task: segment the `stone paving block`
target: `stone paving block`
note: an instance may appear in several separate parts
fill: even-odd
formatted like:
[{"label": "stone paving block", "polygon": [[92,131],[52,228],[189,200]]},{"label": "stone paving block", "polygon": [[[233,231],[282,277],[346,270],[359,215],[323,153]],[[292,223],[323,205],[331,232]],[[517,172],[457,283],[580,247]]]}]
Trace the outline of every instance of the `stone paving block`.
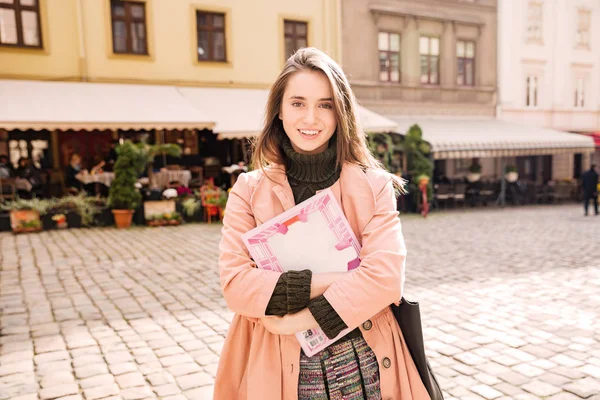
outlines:
[{"label": "stone paving block", "polygon": [[176,378],[176,382],[181,389],[185,391],[189,389],[196,388],[196,387],[208,385],[213,383],[213,378],[209,375],[203,372],[196,373],[182,376]]},{"label": "stone paving block", "polygon": [[571,393],[583,398],[587,398],[593,395],[600,393],[600,381],[588,377],[575,381],[563,386],[563,389]]},{"label": "stone paving block", "polygon": [[180,389],[177,385],[173,383],[163,385],[159,386],[153,386],[152,390],[154,391],[159,398],[163,398],[167,396],[171,396],[176,395],[181,393]]},{"label": "stone paving block", "polygon": [[500,397],[502,397],[502,393],[491,387],[487,385],[483,384],[479,385],[478,385],[471,387],[470,386],[470,390],[474,392],[484,398],[490,400],[496,399]]},{"label": "stone paving block", "polygon": [[92,400],[103,399],[109,396],[115,396],[120,394],[120,390],[116,383],[106,385],[97,387],[89,388],[83,390],[84,394],[86,400]]},{"label": "stone paving block", "polygon": [[184,363],[182,364],[177,364],[167,368],[170,374],[176,377],[202,371],[202,368],[198,364],[194,363]]},{"label": "stone paving block", "polygon": [[51,386],[62,384],[73,383],[75,382],[75,377],[71,371],[64,370],[62,371],[54,371],[44,376],[40,381],[40,386],[43,388],[47,388]]},{"label": "stone paving block", "polygon": [[136,363],[132,362],[124,362],[126,363],[112,364],[108,365],[111,374],[115,375],[119,375],[130,372],[134,372],[138,370]]},{"label": "stone paving block", "polygon": [[96,363],[98,364],[91,364],[80,367],[75,368],[75,374],[78,379],[82,379],[99,375],[104,374],[109,372],[106,364]]},{"label": "stone paving block", "polygon": [[116,376],[116,380],[120,388],[123,389],[139,386],[143,386],[146,382],[144,376],[139,372],[131,372]]},{"label": "stone paving block", "polygon": [[122,389],[120,394],[123,400],[134,400],[150,398],[154,398],[154,394],[152,390],[147,386],[139,386],[137,387],[133,387]]},{"label": "stone paving block", "polygon": [[537,396],[542,397],[547,397],[561,392],[561,389],[555,386],[539,380],[535,380],[531,382],[521,386],[521,388]]},{"label": "stone paving block", "polygon": [[59,384],[61,385],[52,386],[42,389],[39,394],[41,400],[45,400],[54,399],[65,396],[78,394],[79,389],[77,384]]}]

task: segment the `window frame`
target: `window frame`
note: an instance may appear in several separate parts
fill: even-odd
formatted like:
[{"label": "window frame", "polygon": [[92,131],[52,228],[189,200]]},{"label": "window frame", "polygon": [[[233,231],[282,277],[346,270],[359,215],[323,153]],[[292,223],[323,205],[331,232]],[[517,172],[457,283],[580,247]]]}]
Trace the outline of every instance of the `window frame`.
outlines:
[{"label": "window frame", "polygon": [[[456,82],[457,86],[464,87],[472,87],[476,86],[476,65],[477,43],[475,40],[467,39],[456,39],[456,52],[457,67]],[[466,66],[468,60],[472,64],[471,73],[471,84],[467,83],[467,79]],[[463,43],[465,47],[465,56],[459,57],[458,53],[458,49],[459,43]],[[458,78],[460,74],[460,60],[464,61],[463,62],[463,75],[464,79],[462,84],[458,82]],[[468,43],[473,45],[473,57],[468,57],[466,56]]]},{"label": "window frame", "polygon": [[[196,25],[196,62],[213,62],[226,63],[228,62],[227,47],[227,17],[225,12],[213,11],[209,11],[200,9],[196,9],[194,14]],[[205,32],[209,34],[209,39],[208,41],[209,45],[208,49],[209,57],[208,59],[200,59],[198,52],[199,44],[199,36],[200,32]],[[218,59],[214,57],[214,48],[213,33],[223,33],[223,59]],[[202,27],[209,27],[201,29],[198,19],[201,14],[210,17],[211,25],[205,25]],[[212,22],[213,16],[221,16],[223,19],[223,24],[222,28],[216,28]]]},{"label": "window frame", "polygon": [[[303,38],[306,43],[306,47],[310,47],[309,40],[309,25],[308,21],[304,21],[295,19],[290,19],[284,18],[283,23],[284,43],[283,41],[284,53],[284,63],[292,54],[287,54],[286,43],[286,38],[292,38],[294,43],[294,47],[293,51],[298,51],[298,39]],[[305,25],[305,36],[299,36],[297,33],[297,25]],[[286,24],[293,24],[293,34],[289,35],[286,31]]]},{"label": "window frame", "polygon": [[[419,49],[420,73],[419,80],[421,85],[428,86],[440,86],[440,72],[441,50],[440,45],[441,41],[439,36],[420,35],[419,40]],[[435,71],[437,76],[437,82],[433,83],[431,81],[432,70],[431,66],[432,62],[432,57],[437,57],[437,71]],[[423,73],[422,68],[422,59],[424,56],[427,57],[427,67],[428,72],[427,77],[428,77],[427,82],[422,82]],[[420,44],[422,38],[428,38],[428,53],[424,55],[421,51]],[[437,40],[438,44],[438,54],[436,55],[431,54],[431,44],[433,39]]]},{"label": "window frame", "polygon": [[[13,4],[5,3],[0,3],[0,9],[5,9],[14,10],[17,38],[17,43],[2,43],[0,37],[0,47],[5,47],[27,49],[44,49],[44,45],[41,21],[41,11],[40,0],[35,0],[36,4],[32,6],[25,5],[21,5],[21,0],[13,0]],[[38,45],[29,45],[25,44],[22,17],[22,11],[28,11],[35,12],[37,17]]]},{"label": "window frame", "polygon": [[582,77],[576,77],[575,82],[575,89],[574,93],[575,95],[575,101],[574,108],[579,109],[584,109],[585,107],[585,79]]},{"label": "window frame", "polygon": [[[539,91],[539,87],[540,79],[538,75],[532,74],[526,76],[526,83],[525,87],[526,89],[526,93],[525,108],[538,108]],[[533,81],[534,85],[531,84]]]},{"label": "window frame", "polygon": [[[380,30],[377,35],[377,43],[379,59],[378,59],[380,67],[379,68],[379,82],[392,83],[402,83],[401,72],[401,34],[397,32],[390,31]],[[392,80],[391,75],[392,77],[391,58],[391,54],[397,54],[398,58],[398,80]],[[381,66],[380,62],[382,53],[386,53],[387,71],[387,80],[381,80]],[[388,50],[383,50],[379,48],[379,38],[381,34],[386,34],[388,39]],[[398,36],[398,41],[399,45],[397,51],[391,50],[391,41],[392,35]]]},{"label": "window frame", "polygon": [[[143,1],[127,0],[110,0],[109,8],[110,14],[110,22],[112,45],[112,50],[113,54],[118,55],[149,56],[148,22],[147,3]],[[145,52],[133,52],[133,36],[131,30],[131,23],[143,23],[144,29],[144,44]],[[114,25],[115,21],[121,21],[125,24],[126,40],[126,51],[117,51],[116,46]],[[144,13],[143,18],[134,18],[131,14],[131,6],[134,5],[142,6]],[[125,17],[115,16],[113,6],[120,3],[124,6],[125,13]]]}]

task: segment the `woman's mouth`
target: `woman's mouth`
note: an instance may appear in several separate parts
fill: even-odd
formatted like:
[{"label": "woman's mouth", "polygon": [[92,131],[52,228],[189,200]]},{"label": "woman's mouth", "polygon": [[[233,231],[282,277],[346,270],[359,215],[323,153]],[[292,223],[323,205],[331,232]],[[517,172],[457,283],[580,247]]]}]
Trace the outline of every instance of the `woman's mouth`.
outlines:
[{"label": "woman's mouth", "polygon": [[319,130],[314,130],[302,129],[297,130],[299,131],[302,136],[303,137],[307,139],[313,139],[317,137],[321,131]]}]

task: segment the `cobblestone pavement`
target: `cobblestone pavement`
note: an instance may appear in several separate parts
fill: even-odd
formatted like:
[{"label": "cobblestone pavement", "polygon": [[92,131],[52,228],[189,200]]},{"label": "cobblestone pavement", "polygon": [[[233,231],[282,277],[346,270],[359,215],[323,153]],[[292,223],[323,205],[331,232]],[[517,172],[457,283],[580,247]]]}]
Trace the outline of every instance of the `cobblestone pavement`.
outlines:
[{"label": "cobblestone pavement", "polygon": [[[1,273],[0,292],[0,400],[67,399],[210,399],[218,358],[232,313],[228,311],[220,293],[216,262],[220,225],[189,225],[180,227],[54,231],[28,235],[0,234]],[[600,217],[583,217],[579,205],[515,208],[433,214],[426,220],[411,215],[403,218],[405,236],[409,250],[406,297],[421,301],[428,352],[439,379],[450,399],[600,399],[600,246]]]}]

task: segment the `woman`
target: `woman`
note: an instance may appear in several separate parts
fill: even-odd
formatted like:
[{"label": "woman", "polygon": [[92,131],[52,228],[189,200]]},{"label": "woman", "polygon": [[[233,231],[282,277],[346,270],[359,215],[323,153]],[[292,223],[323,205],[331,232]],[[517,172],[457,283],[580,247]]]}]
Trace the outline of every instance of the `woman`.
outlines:
[{"label": "woman", "polygon": [[[222,289],[229,308],[235,312],[222,352],[215,384],[215,399],[301,399],[389,399],[416,400],[429,399],[389,306],[401,298],[404,275],[405,248],[396,206],[396,188],[401,188],[402,181],[382,169],[369,152],[357,119],[355,98],[340,67],[324,53],[312,48],[300,50],[289,59],[270,92],[266,113],[266,124],[256,143],[253,164],[258,170],[240,175],[231,192],[225,214],[219,260]],[[328,187],[331,188],[362,246],[360,267],[350,272],[312,275],[308,270],[283,273],[256,269],[241,239],[243,234]],[[330,339],[347,327],[353,331],[313,357],[307,357],[301,349],[293,333],[320,326]]]}]

